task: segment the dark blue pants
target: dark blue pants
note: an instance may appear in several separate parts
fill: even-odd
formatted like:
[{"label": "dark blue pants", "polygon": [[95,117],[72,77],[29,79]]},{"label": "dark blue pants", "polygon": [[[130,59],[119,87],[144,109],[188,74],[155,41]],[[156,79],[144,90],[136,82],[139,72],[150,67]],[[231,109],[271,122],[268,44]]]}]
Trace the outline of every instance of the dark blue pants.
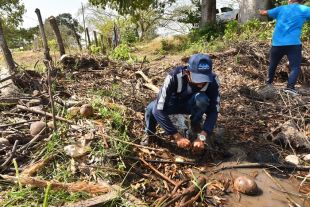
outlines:
[{"label": "dark blue pants", "polygon": [[[190,99],[186,101],[177,99],[178,98],[171,98],[164,108],[164,112],[168,114],[168,115],[175,114],[190,114],[191,124],[194,125],[199,125],[203,115],[207,110],[209,106],[210,101],[208,97],[205,93],[195,93]],[[156,105],[156,100],[153,100],[147,107],[145,111],[145,116],[146,128],[145,130],[147,134],[151,135],[156,133],[156,128],[157,122],[153,114],[153,109]]]},{"label": "dark blue pants", "polygon": [[287,82],[287,87],[290,88],[294,89],[298,78],[299,73],[301,69],[302,51],[302,45],[290,45],[288,46],[272,46],[271,50],[270,51],[270,63],[268,75],[267,83],[271,84],[273,82],[275,74],[276,69],[279,63],[285,54],[286,55],[287,55],[289,62],[289,66],[291,71],[289,75],[288,84]]}]

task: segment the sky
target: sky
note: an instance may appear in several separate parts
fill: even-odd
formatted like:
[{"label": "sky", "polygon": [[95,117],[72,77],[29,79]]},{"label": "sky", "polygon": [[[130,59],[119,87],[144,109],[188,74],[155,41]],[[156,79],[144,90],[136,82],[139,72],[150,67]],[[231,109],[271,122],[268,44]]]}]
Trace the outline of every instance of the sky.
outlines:
[{"label": "sky", "polygon": [[52,16],[57,16],[58,14],[65,13],[71,13],[73,17],[77,18],[77,13],[79,9],[80,7],[81,9],[81,3],[82,3],[86,4],[87,0],[21,0],[24,4],[27,11],[26,12],[23,17],[24,22],[23,23],[22,27],[26,28],[33,27],[38,25],[38,21],[36,13],[34,12],[36,8],[40,9],[43,21],[49,17]]}]

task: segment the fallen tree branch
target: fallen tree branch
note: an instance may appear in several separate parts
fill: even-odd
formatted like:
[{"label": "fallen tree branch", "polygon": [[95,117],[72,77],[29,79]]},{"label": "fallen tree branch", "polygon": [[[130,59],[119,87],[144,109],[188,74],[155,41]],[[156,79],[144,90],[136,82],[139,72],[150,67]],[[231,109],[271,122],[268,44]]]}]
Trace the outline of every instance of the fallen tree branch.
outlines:
[{"label": "fallen tree branch", "polygon": [[178,184],[172,180],[165,175],[160,172],[150,164],[146,162],[143,158],[140,158],[140,161],[145,165],[155,172],[156,174],[160,176],[167,181],[175,186]]},{"label": "fallen tree branch", "polygon": [[10,79],[15,78],[13,77],[17,74],[15,73],[5,78],[0,80],[0,83],[4,82]]},{"label": "fallen tree branch", "polygon": [[295,170],[304,171],[308,171],[310,170],[310,166],[294,165],[286,165],[275,163],[250,163],[246,164],[240,164],[236,165],[224,166],[214,170],[215,173],[219,172],[223,170],[231,169],[244,168],[275,168],[282,169]]},{"label": "fallen tree branch", "polygon": [[11,162],[15,155],[17,147],[19,140],[16,140],[14,144],[10,155],[6,161],[0,166],[1,172],[2,172],[6,169],[8,164]]},{"label": "fallen tree branch", "polygon": [[155,151],[164,151],[163,149],[159,149],[145,146],[136,144],[134,143],[125,141],[114,137],[109,137],[111,136],[103,135],[106,136],[114,140],[127,144],[141,148],[143,148]]},{"label": "fallen tree branch", "polygon": [[0,125],[0,128],[6,128],[7,127],[21,125],[27,123],[33,122],[40,121],[40,119],[33,119],[35,120],[30,120],[21,122],[13,123],[4,125]]},{"label": "fallen tree branch", "polygon": [[36,136],[35,135],[33,139],[32,139],[26,144],[21,147],[20,150],[21,151],[28,149],[28,147],[29,147],[40,138],[41,134],[46,130],[46,127],[44,127]]},{"label": "fallen tree branch", "polygon": [[135,74],[137,74],[141,76],[141,77],[147,82],[143,84],[144,86],[152,90],[156,93],[160,92],[159,91],[159,88],[153,84],[152,80],[146,76],[143,72],[143,71],[140,70],[140,71],[135,72]]},{"label": "fallen tree branch", "polygon": [[40,160],[40,161],[29,166],[25,167],[20,175],[26,177],[30,177],[32,176],[36,173],[41,169],[49,162],[54,158],[57,156],[55,155],[51,155],[53,156],[50,156],[42,160]]},{"label": "fallen tree branch", "polygon": [[[38,114],[50,117],[52,118],[53,116],[52,114],[47,112],[31,108],[26,107],[21,105],[17,105],[17,109],[18,108],[22,110],[27,111]],[[70,124],[73,124],[73,122],[66,119],[62,117],[56,116],[55,115],[55,119],[66,122]]]},{"label": "fallen tree branch", "polygon": [[[91,194],[106,193],[107,193],[113,190],[108,186],[110,185],[102,185],[84,182],[67,183],[63,183],[56,181],[48,181],[36,178],[31,177],[19,176],[19,182],[23,185],[29,185],[41,188],[43,188],[47,187],[48,183],[50,183],[53,190],[65,190],[69,192],[86,192]],[[0,175],[2,178],[8,181],[13,182],[17,182],[18,178],[14,176],[4,175]]]}]

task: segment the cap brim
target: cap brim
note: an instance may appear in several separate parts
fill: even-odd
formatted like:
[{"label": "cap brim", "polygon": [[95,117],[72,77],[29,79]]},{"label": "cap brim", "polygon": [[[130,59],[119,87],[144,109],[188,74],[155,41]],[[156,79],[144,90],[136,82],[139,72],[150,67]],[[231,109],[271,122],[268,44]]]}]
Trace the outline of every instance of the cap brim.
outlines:
[{"label": "cap brim", "polygon": [[212,75],[210,74],[211,75],[206,75],[198,73],[195,73],[191,72],[191,79],[193,83],[201,83],[208,82],[212,82]]}]

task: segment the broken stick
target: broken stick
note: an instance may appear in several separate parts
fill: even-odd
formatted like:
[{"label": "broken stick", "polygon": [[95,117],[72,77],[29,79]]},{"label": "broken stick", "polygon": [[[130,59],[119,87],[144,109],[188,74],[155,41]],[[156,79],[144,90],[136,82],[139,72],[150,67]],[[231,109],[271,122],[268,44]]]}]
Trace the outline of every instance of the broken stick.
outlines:
[{"label": "broken stick", "polygon": [[[34,113],[36,113],[42,115],[47,116],[52,118],[53,116],[52,114],[47,112],[31,108],[26,107],[21,105],[17,105],[17,109],[18,108],[22,110],[27,111]],[[73,124],[73,122],[66,119],[62,117],[56,116],[55,115],[55,119],[66,122],[70,124]]]},{"label": "broken stick", "polygon": [[140,161],[155,172],[157,174],[167,181],[175,186],[178,184],[172,180],[165,175],[160,172],[150,164],[146,162],[143,158],[140,158]]},{"label": "broken stick", "polygon": [[140,70],[140,71],[135,72],[135,74],[137,74],[141,76],[141,77],[147,82],[143,84],[144,86],[152,90],[156,93],[160,92],[159,91],[159,88],[153,84],[152,80],[146,76],[143,72],[143,71]]}]

